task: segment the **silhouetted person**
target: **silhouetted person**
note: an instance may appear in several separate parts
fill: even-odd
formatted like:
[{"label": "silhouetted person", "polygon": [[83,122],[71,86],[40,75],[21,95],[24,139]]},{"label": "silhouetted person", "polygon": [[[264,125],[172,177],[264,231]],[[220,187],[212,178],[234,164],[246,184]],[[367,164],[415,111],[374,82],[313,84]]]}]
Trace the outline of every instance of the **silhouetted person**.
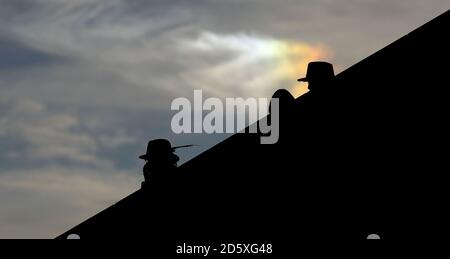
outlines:
[{"label": "silhouetted person", "polygon": [[166,184],[167,180],[174,176],[175,171],[177,168],[177,162],[179,161],[179,157],[174,153],[176,149],[194,146],[196,145],[188,145],[172,147],[170,142],[165,139],[156,139],[148,142],[147,150],[146,154],[140,156],[139,158],[147,161],[143,168],[143,172],[145,181],[142,186],[145,187],[150,183],[154,183],[160,186]]},{"label": "silhouetted person", "polygon": [[174,152],[177,147],[172,147],[170,142],[165,139],[156,139],[148,142],[147,151],[146,153],[138,158],[145,160],[146,163],[143,169],[144,177],[146,185],[151,182],[159,182],[168,177],[177,167],[177,163],[179,160],[179,158]]},{"label": "silhouetted person", "polygon": [[[295,101],[295,99],[290,92],[285,89],[279,89],[273,94],[272,99],[277,98],[279,101],[279,109],[280,113],[283,113],[290,110]],[[272,101],[271,104],[269,107],[269,112],[271,112]]]},{"label": "silhouetted person", "polygon": [[[329,101],[334,101],[328,98],[333,98],[331,93],[335,90],[332,86],[335,82],[335,77],[334,72],[333,65],[327,62],[319,61],[309,62],[307,70],[306,77],[298,79],[297,81],[302,82],[308,82],[308,86],[309,92],[301,96],[296,100],[295,109],[297,111],[300,113],[306,113],[310,114],[320,112],[318,111],[330,105]],[[317,114],[313,117],[319,118]]]},{"label": "silhouetted person", "polygon": [[319,61],[314,62],[310,62],[308,65],[306,77],[298,79],[299,82],[308,82],[308,88],[312,94],[319,93],[332,83],[335,77],[333,65],[327,62]]},{"label": "silhouetted person", "polygon": [[273,107],[274,99],[278,99],[278,108],[279,124],[279,131],[280,133],[279,140],[284,139],[283,135],[287,134],[287,130],[289,129],[289,117],[292,112],[294,107],[295,99],[290,92],[285,89],[278,89],[273,95],[269,107],[269,112],[272,116],[268,117],[268,122],[272,125],[272,117],[276,115],[271,113],[274,113]]}]

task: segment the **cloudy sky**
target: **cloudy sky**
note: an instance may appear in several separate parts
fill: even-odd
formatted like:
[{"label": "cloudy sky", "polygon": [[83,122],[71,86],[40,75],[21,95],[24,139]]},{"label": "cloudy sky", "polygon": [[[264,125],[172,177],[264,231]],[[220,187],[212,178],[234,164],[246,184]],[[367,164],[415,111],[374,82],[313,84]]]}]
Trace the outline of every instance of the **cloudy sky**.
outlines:
[{"label": "cloudy sky", "polygon": [[170,138],[174,144],[201,144],[198,148],[178,152],[184,162],[226,137],[214,135],[173,135],[170,130],[171,102],[176,97],[191,97],[194,89],[202,89],[207,96],[228,97],[269,97],[277,88],[287,88],[297,96],[304,92],[306,86],[295,83],[296,76],[304,76],[307,62],[320,59],[333,62],[338,73],[448,9],[450,5],[448,0],[317,0],[311,1],[293,0],[10,0],[0,0],[0,238],[51,238],[88,218],[139,188],[142,163],[136,157],[145,150],[147,140],[154,138]]}]

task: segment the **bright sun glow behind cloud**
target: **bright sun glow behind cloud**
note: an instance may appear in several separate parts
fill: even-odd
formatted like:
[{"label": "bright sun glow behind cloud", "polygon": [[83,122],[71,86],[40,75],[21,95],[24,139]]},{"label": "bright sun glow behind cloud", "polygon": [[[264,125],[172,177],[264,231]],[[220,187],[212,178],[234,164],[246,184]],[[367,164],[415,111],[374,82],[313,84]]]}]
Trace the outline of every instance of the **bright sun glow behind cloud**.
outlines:
[{"label": "bright sun glow behind cloud", "polygon": [[221,35],[208,32],[203,32],[196,40],[185,42],[186,49],[193,51],[197,58],[207,60],[207,65],[194,71],[189,71],[184,79],[199,88],[208,89],[215,95],[220,97],[239,94],[243,96],[270,96],[277,88],[285,88],[290,90],[296,98],[307,91],[306,85],[296,82],[296,78],[305,75],[308,62],[319,60],[328,60],[331,56],[331,51],[322,44],[310,44],[303,42],[296,42],[245,34]]},{"label": "bright sun glow behind cloud", "polygon": [[290,42],[283,41],[274,43],[274,52],[279,61],[279,66],[275,73],[281,78],[288,80],[292,80],[293,82],[289,89],[290,89],[295,98],[307,92],[307,85],[296,82],[296,79],[305,75],[308,63],[312,61],[323,60],[327,60],[331,58],[331,51],[325,46],[320,44],[318,45],[310,45],[306,43]]}]

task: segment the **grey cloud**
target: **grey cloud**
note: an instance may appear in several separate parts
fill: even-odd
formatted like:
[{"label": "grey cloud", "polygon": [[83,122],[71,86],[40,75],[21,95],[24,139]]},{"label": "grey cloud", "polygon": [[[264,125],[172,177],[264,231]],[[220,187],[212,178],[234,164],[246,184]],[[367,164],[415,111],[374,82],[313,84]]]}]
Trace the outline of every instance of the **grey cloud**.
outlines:
[{"label": "grey cloud", "polygon": [[39,12],[39,6],[38,1],[30,0],[1,0],[0,3],[1,7],[0,12],[0,20],[7,21],[12,21],[21,17],[25,15],[37,12]]},{"label": "grey cloud", "polygon": [[36,66],[40,66],[55,65],[64,62],[64,58],[34,49],[14,40],[10,40],[3,35],[0,39],[0,71],[5,73],[6,72],[13,72],[17,70],[25,69]]},{"label": "grey cloud", "polygon": [[129,149],[135,145],[138,137],[135,132],[130,132],[128,128],[116,127],[107,121],[102,121],[101,116],[97,115],[95,120],[103,127],[95,129],[89,129],[84,115],[79,111],[71,111],[62,109],[52,110],[38,101],[29,99],[20,99],[9,108],[5,110],[5,114],[1,117],[0,122],[1,133],[0,138],[3,147],[0,151],[1,170],[11,168],[11,164],[16,164],[16,168],[29,168],[35,166],[37,162],[40,166],[58,163],[62,163],[68,166],[78,166],[94,168],[111,168],[119,162],[112,158],[121,155],[122,149]]},{"label": "grey cloud", "polygon": [[71,169],[55,166],[29,170],[11,170],[0,175],[0,220],[0,234],[2,238],[50,238],[55,237],[65,230],[79,223],[81,219],[86,219],[104,208],[113,204],[133,191],[138,182],[123,171],[107,170]]},{"label": "grey cloud", "polygon": [[95,154],[97,147],[94,140],[88,135],[78,132],[76,128],[79,123],[78,118],[68,114],[59,114],[56,112],[48,112],[45,106],[38,102],[31,100],[19,100],[13,107],[2,116],[1,126],[4,130],[7,138],[12,137],[24,140],[26,145],[21,158],[25,160],[40,161],[66,159],[73,160],[82,163],[105,163],[98,159]]}]

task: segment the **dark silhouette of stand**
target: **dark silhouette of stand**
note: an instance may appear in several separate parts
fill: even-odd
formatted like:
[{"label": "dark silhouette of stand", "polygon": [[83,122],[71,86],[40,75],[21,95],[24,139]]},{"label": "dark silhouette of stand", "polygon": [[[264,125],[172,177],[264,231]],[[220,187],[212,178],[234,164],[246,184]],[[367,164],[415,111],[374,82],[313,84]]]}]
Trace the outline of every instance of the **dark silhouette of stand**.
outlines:
[{"label": "dark silhouette of stand", "polygon": [[447,162],[449,103],[447,91],[448,81],[449,42],[450,15],[448,11],[435,19],[339,74],[327,86],[322,85],[294,101],[294,108],[282,125],[280,142],[274,145],[260,145],[260,136],[256,134],[236,134],[178,168],[176,174],[170,175],[170,186],[162,190],[151,190],[147,196],[140,190],[60,236],[65,239],[69,234],[79,234],[82,239],[116,239],[145,238],[152,244],[184,240],[242,240],[279,242],[278,250],[298,252],[298,241],[322,239],[331,240],[364,239],[370,234],[377,234],[383,239],[432,239],[446,232],[442,225],[445,213],[443,174],[449,171]]}]

